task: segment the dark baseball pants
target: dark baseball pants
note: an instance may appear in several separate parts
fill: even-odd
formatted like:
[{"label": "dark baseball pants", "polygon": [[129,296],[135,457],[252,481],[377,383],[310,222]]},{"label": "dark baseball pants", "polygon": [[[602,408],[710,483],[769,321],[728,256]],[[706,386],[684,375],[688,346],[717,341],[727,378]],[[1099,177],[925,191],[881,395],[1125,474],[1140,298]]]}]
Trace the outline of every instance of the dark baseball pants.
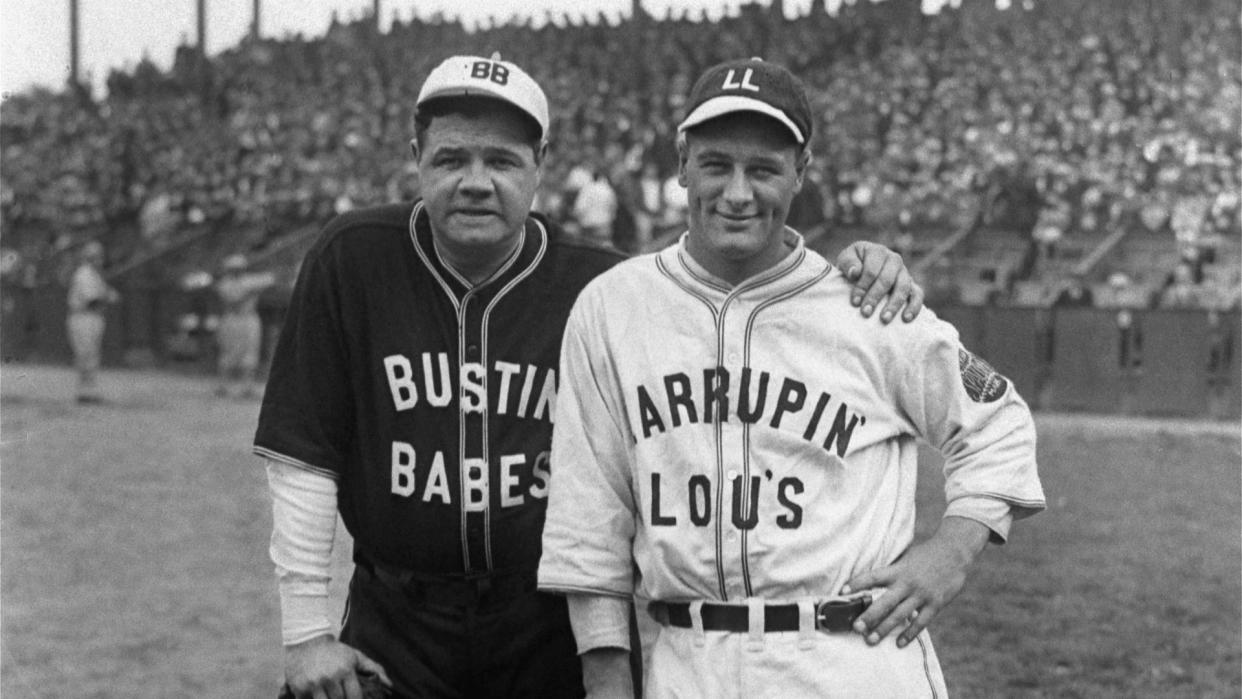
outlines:
[{"label": "dark baseball pants", "polygon": [[535,591],[532,576],[527,584],[478,587],[475,593],[461,595],[461,583],[441,586],[432,579],[394,582],[389,575],[377,575],[367,563],[359,563],[351,582],[346,619],[340,640],[359,649],[385,668],[399,697],[517,697],[578,698],[584,696],[581,663],[577,653],[564,598]]}]

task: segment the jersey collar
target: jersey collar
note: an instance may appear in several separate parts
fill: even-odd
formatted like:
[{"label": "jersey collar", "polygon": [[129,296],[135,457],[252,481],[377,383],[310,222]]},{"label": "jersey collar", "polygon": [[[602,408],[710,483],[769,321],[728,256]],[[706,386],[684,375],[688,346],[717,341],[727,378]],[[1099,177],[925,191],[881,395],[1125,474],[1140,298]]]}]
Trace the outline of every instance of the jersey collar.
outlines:
[{"label": "jersey collar", "polygon": [[526,219],[519,243],[511,254],[491,276],[478,284],[473,284],[445,262],[437,250],[431,230],[430,219],[423,204],[420,200],[414,205],[409,222],[409,235],[417,256],[443,289],[456,303],[469,291],[506,290],[529,275],[543,258],[548,246],[548,233],[542,223],[532,217]]},{"label": "jersey collar", "polygon": [[765,292],[774,289],[784,289],[783,281],[796,281],[802,277],[797,272],[808,255],[803,236],[791,228],[785,227],[785,241],[789,248],[787,254],[773,266],[746,279],[734,286],[708,271],[688,251],[687,244],[689,233],[683,233],[677,246],[668,249],[663,253],[674,259],[667,259],[668,266],[678,271],[678,275],[687,281],[726,296],[748,293],[752,291]]}]

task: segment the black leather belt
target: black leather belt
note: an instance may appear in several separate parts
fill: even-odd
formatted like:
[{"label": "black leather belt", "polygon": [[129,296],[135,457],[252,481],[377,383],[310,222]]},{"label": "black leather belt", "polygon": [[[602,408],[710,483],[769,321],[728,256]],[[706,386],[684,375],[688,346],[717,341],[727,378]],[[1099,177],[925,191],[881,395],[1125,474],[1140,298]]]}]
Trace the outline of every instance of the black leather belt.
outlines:
[{"label": "black leather belt", "polygon": [[534,592],[537,587],[537,572],[533,570],[505,571],[494,571],[490,573],[449,575],[424,573],[396,568],[355,556],[355,562],[358,567],[386,586],[403,592],[415,600],[439,606],[472,606],[509,600]]},{"label": "black leather belt", "polygon": [[[854,621],[864,612],[871,602],[871,596],[865,595],[848,600],[834,600],[815,603],[814,612],[815,629],[828,632],[851,632]],[[701,612],[704,631],[748,632],[750,611],[747,606],[739,605],[704,603]],[[795,631],[799,629],[800,610],[796,604],[766,605],[764,609],[764,632]],[[649,611],[660,623],[681,628],[693,628],[689,603],[657,602],[649,604]]]}]

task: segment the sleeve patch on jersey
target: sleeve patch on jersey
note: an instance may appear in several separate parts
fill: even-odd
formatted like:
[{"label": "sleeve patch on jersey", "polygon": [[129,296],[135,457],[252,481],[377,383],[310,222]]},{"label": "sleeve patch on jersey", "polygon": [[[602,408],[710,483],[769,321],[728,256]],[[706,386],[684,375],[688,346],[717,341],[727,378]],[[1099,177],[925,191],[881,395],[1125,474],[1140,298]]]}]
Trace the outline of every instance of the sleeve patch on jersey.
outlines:
[{"label": "sleeve patch on jersey", "polygon": [[967,393],[974,402],[981,403],[990,403],[1002,397],[1008,389],[1008,381],[991,367],[987,362],[965,349],[959,348],[959,367],[963,385]]}]

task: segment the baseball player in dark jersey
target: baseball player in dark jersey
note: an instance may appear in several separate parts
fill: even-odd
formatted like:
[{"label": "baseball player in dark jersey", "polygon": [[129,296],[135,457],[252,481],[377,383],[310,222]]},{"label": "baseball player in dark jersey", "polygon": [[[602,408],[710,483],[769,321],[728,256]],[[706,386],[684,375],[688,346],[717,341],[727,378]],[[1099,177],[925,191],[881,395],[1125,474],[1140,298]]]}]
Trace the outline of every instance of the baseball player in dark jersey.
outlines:
[{"label": "baseball player in dark jersey", "polygon": [[[415,148],[423,199],[412,205],[393,205],[351,212],[330,222],[304,261],[276,350],[260,415],[254,450],[266,459],[273,509],[271,552],[279,580],[287,688],[298,697],[360,697],[360,676],[376,676],[399,696],[498,696],[575,697],[584,694],[581,669],[564,599],[535,590],[550,472],[549,457],[561,338],[570,309],[584,285],[622,259],[615,252],[565,241],[556,227],[530,210],[544,159],[549,118],[544,92],[525,72],[510,62],[468,56],[449,58],[430,74],[418,97]],[[906,315],[916,315],[922,300],[896,256],[869,244],[842,253],[869,295],[861,304],[868,314],[894,283],[901,290],[885,309],[888,316],[908,299]],[[327,612],[327,581],[337,511],[354,539],[355,572],[339,641]]]}]

